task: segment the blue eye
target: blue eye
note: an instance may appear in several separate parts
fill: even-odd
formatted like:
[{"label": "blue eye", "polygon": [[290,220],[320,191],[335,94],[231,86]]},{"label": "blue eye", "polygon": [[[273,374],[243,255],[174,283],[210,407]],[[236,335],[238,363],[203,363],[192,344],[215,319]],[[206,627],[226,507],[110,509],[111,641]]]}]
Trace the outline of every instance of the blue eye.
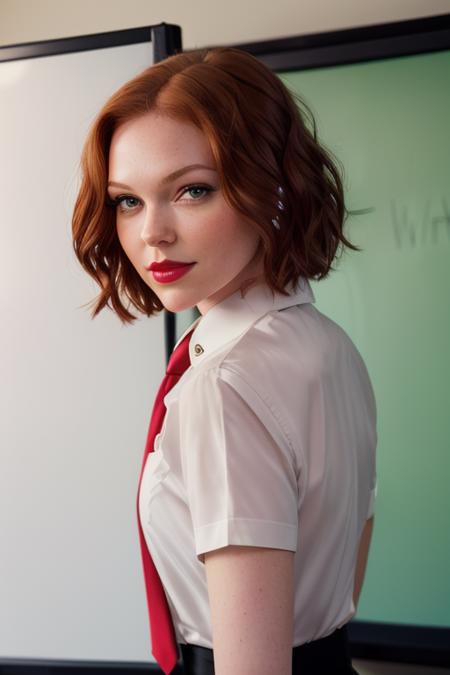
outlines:
[{"label": "blue eye", "polygon": [[138,202],[139,200],[133,197],[122,196],[124,197],[119,197],[114,200],[115,204],[120,206],[120,210],[125,211],[129,211],[133,209],[132,205],[131,208],[125,208],[122,203],[126,203],[131,201]]},{"label": "blue eye", "polygon": [[119,211],[129,211],[133,208],[125,208],[122,206],[122,202],[134,201],[136,202],[140,201],[137,198],[128,196],[118,196],[113,199],[107,197],[105,203],[108,207],[115,208],[119,207]]},{"label": "blue eye", "polygon": [[[107,197],[105,202],[107,206],[117,209],[122,212],[126,212],[127,213],[132,211],[139,205],[140,201],[138,198],[125,195],[120,195],[112,199]],[[215,190],[215,189],[205,185],[194,185],[186,186],[182,188],[181,197],[188,192],[191,193],[192,199],[188,199],[187,201],[199,201]],[[197,194],[199,190],[201,194]],[[195,192],[197,193],[195,197]]]},{"label": "blue eye", "polygon": [[[190,186],[186,186],[183,190],[182,195],[183,195],[187,192],[200,191],[208,193],[212,191],[212,188],[208,187],[209,186],[196,185],[192,185]],[[198,196],[200,197],[194,197],[193,199],[194,201],[198,200],[204,196],[202,195]]]}]

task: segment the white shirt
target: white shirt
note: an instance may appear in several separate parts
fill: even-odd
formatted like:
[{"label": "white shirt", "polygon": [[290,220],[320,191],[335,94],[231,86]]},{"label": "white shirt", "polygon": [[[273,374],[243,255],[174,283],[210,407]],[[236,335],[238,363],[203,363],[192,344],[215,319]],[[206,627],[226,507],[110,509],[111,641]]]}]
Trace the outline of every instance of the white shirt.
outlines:
[{"label": "white shirt", "polygon": [[190,366],[164,399],[167,410],[161,431],[155,438],[154,451],[148,455],[139,492],[139,513],[147,545],[164,586],[178,641],[213,648],[204,553],[232,544],[283,549],[295,552],[295,607],[293,647],[326,636],[349,621],[356,611],[352,598],[359,540],[366,520],[373,514],[376,491],[376,404],[369,376],[361,355],[345,331],[311,304],[316,301],[307,279],[301,278],[297,292],[290,285],[288,297],[276,292],[274,299],[267,285],[250,287],[244,299],[238,290],[195,320],[176,344],[195,326],[189,345]]}]

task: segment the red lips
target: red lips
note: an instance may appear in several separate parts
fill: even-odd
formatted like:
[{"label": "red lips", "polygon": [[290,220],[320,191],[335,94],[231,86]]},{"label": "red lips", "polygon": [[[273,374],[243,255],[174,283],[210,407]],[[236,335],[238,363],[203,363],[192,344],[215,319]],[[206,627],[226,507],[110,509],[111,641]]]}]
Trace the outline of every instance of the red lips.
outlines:
[{"label": "red lips", "polygon": [[148,270],[155,271],[175,269],[186,266],[191,265],[196,263],[176,261],[167,259],[160,262],[153,262],[145,268]]}]

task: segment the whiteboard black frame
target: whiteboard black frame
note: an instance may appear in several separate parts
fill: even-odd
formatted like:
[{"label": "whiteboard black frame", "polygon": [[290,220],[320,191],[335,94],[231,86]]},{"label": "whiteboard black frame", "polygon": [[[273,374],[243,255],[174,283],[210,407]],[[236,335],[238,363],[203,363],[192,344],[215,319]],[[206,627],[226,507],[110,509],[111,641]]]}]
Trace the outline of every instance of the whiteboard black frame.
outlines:
[{"label": "whiteboard black frame", "polygon": [[176,25],[163,22],[154,26],[148,26],[63,38],[48,40],[6,45],[0,47],[0,62],[40,57],[129,45],[148,41],[153,47],[154,64],[159,61],[174,53],[181,51],[181,27]]}]

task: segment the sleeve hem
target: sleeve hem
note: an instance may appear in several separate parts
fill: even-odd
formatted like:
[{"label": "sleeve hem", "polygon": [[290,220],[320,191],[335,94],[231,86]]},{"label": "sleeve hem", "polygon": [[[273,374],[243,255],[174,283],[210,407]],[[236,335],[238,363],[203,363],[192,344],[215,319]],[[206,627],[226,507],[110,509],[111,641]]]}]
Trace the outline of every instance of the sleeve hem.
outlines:
[{"label": "sleeve hem", "polygon": [[204,553],[231,545],[238,545],[285,549],[295,552],[297,549],[298,525],[277,522],[238,518],[239,519],[227,519],[211,523],[195,530],[195,538],[197,559],[204,564]]},{"label": "sleeve hem", "polygon": [[370,519],[374,514],[375,508],[375,504],[377,493],[378,484],[376,483],[374,488],[372,489],[370,493],[368,511],[367,515],[367,519]]}]

